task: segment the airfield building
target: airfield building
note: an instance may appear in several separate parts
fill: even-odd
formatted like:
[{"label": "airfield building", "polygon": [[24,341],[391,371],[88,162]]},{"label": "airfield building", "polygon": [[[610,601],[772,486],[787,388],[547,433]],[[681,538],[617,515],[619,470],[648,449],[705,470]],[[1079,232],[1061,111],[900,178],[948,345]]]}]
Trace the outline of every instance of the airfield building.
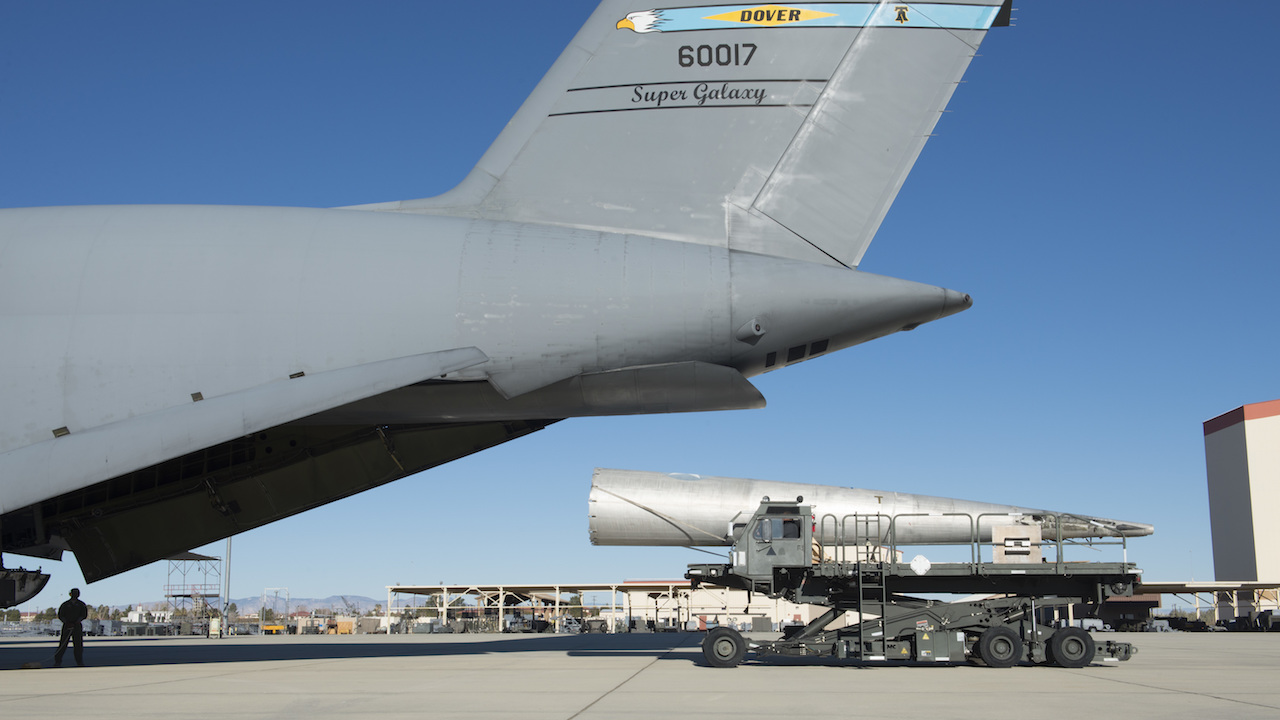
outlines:
[{"label": "airfield building", "polygon": [[1215,579],[1222,581],[1280,580],[1280,524],[1275,522],[1275,514],[1280,508],[1280,400],[1246,405],[1204,422],[1205,447],[1212,533]]}]

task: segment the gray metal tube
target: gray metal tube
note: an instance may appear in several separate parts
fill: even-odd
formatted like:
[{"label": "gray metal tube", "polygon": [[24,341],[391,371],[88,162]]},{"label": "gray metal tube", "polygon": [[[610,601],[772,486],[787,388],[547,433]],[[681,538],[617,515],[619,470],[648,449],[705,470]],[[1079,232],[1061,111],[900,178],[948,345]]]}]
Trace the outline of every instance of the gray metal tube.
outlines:
[{"label": "gray metal tube", "polygon": [[[1151,525],[1012,506],[885,491],[796,483],[596,468],[589,497],[590,539],[595,545],[732,546],[731,524],[746,522],[765,495],[776,501],[803,497],[803,503],[812,506],[817,528],[815,535],[823,544],[837,544],[843,539],[837,535],[843,519],[854,514],[887,516],[881,525],[882,541],[887,542],[888,517],[900,516],[894,525],[897,544],[941,544],[971,542],[975,523],[979,541],[990,542],[992,526],[1040,524],[1046,542],[1057,536],[1056,519],[1061,517],[1063,538],[1132,537],[1152,534]],[[849,520],[845,538],[853,532]]]}]

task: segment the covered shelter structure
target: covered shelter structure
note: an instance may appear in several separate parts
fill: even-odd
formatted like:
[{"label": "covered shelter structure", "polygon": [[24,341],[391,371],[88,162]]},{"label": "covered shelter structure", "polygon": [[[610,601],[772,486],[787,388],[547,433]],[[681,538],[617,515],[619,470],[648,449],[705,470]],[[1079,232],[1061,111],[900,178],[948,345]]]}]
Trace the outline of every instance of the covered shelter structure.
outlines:
[{"label": "covered shelter structure", "polygon": [[1254,624],[1264,617],[1269,630],[1273,617],[1276,625],[1280,627],[1280,581],[1193,581],[1165,582],[1144,580],[1140,591],[1187,598],[1194,603],[1197,618],[1201,617],[1201,604],[1203,596],[1205,609],[1215,609],[1217,620],[1243,622]]},{"label": "covered shelter structure", "polygon": [[425,614],[436,628],[488,632],[534,630],[529,620],[541,620],[549,624],[544,629],[562,631],[576,620],[592,623],[591,629],[604,632],[655,631],[730,625],[746,630],[772,629],[789,622],[803,623],[815,616],[812,607],[729,589],[704,585],[694,590],[687,579],[673,580],[632,580],[611,583],[473,584],[407,585],[389,586],[385,625],[391,629],[395,618]]},{"label": "covered shelter structure", "polygon": [[[527,621],[537,618],[556,630],[562,630],[570,617],[581,618],[591,613],[599,614],[599,619],[614,621],[605,623],[604,632],[615,632],[618,618],[630,616],[632,594],[641,584],[644,592],[659,593],[676,600],[689,592],[688,580],[642,583],[579,583],[399,585],[388,587],[386,626],[391,627],[393,614],[404,614],[422,611],[432,612],[440,627],[452,627],[449,621],[474,621],[465,626],[468,630],[494,632],[528,629]],[[608,604],[583,602],[586,596],[608,594]],[[508,615],[519,613],[522,620],[513,626],[508,620]],[[525,611],[533,616],[524,618]]]}]

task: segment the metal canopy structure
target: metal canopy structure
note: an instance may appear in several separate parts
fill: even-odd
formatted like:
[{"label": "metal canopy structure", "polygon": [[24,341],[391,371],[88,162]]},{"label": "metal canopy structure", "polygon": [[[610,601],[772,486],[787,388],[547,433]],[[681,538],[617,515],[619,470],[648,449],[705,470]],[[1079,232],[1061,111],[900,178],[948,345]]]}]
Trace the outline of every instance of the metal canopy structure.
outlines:
[{"label": "metal canopy structure", "polygon": [[1194,600],[1197,619],[1201,611],[1201,594],[1208,594],[1211,600],[1205,604],[1218,609],[1218,619],[1222,619],[1222,610],[1229,607],[1233,617],[1240,617],[1244,607],[1246,613],[1252,610],[1280,610],[1280,581],[1149,581],[1143,580],[1139,591],[1146,593],[1157,593],[1162,595],[1191,596]]},{"label": "metal canopy structure", "polygon": [[[417,609],[434,608],[442,623],[447,623],[452,609],[460,619],[464,612],[474,612],[473,608],[496,609],[499,624],[509,608],[536,606],[544,611],[550,611],[558,628],[565,614],[583,606],[580,599],[577,604],[570,604],[566,595],[576,595],[580,598],[587,593],[611,593],[610,609],[618,608],[617,593],[621,583],[509,584],[496,584],[405,586],[388,586],[388,599],[386,615],[388,628],[395,595],[427,596],[436,601],[427,605],[418,605]],[[673,594],[679,588],[688,589],[688,582],[672,581],[668,587]],[[473,599],[473,604],[461,606],[454,604],[460,600],[465,604],[467,598]],[[402,606],[401,611],[412,606]]]},{"label": "metal canopy structure", "polygon": [[[628,620],[652,626],[654,630],[684,628],[689,621],[704,621],[709,624],[739,623],[749,625],[766,618],[772,625],[783,622],[799,622],[809,619],[815,608],[757,594],[753,598],[740,591],[706,586],[694,589],[687,579],[673,580],[644,580],[607,583],[593,583],[405,585],[388,586],[386,622],[390,628],[394,617],[408,612],[425,611],[445,622],[466,618],[481,620],[468,629],[491,632],[500,630],[490,618],[500,621],[508,611],[551,620],[558,630],[578,607],[600,610],[600,619],[609,618],[605,628],[609,632],[627,631]],[[608,593],[609,601],[572,604],[567,596],[577,594],[584,598]],[[415,605],[415,596],[423,600]]]},{"label": "metal canopy structure", "polygon": [[[436,610],[438,619],[447,622],[451,611],[461,613],[461,607],[496,609],[498,619],[502,618],[508,609],[535,607],[542,611],[551,613],[558,623],[573,610],[584,607],[583,603],[571,604],[566,596],[576,595],[580,598],[588,593],[610,593],[610,604],[600,607],[609,609],[614,618],[620,609],[625,617],[631,614],[631,596],[639,591],[648,594],[656,600],[665,599],[669,610],[678,617],[687,609],[685,601],[692,592],[689,581],[682,579],[663,581],[633,581],[606,583],[492,584],[420,585],[387,586],[388,594],[386,621],[389,628],[396,596],[421,596],[433,598],[434,602],[422,605],[407,605],[402,602],[397,612],[413,609]],[[455,601],[474,597],[474,605],[458,606]],[[611,622],[606,630],[613,632],[618,630]]]}]

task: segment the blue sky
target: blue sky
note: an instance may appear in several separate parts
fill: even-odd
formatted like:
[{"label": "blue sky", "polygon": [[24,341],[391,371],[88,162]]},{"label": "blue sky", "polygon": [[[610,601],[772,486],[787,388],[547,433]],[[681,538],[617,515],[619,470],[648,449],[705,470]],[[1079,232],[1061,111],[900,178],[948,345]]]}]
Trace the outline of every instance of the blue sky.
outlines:
[{"label": "blue sky", "polygon": [[[1276,210],[1278,199],[1274,34],[1280,5],[1260,1],[1111,3],[1022,2],[1016,27],[992,30],[866,256],[862,269],[967,291],[976,305],[961,315],[754,379],[770,403],[764,411],[568,420],[524,439],[236,537],[232,572],[235,597],[286,586],[294,596],[382,595],[392,583],[582,581],[675,577],[707,556],[680,549],[596,548],[587,542],[586,495],[594,466],[839,484],[1043,507],[1155,523],[1157,535],[1133,543],[1129,556],[1157,580],[1213,577],[1201,422],[1246,403],[1280,398]],[[594,7],[594,2],[560,1],[551,12],[528,12],[529,3],[317,2],[0,3],[0,206],[165,203],[331,206],[431,196],[449,189],[471,168]],[[159,599],[166,569],[159,563],[84,588],[88,602],[118,604]],[[84,584],[74,562],[43,563],[55,579],[31,607],[56,604],[70,586]]]}]

